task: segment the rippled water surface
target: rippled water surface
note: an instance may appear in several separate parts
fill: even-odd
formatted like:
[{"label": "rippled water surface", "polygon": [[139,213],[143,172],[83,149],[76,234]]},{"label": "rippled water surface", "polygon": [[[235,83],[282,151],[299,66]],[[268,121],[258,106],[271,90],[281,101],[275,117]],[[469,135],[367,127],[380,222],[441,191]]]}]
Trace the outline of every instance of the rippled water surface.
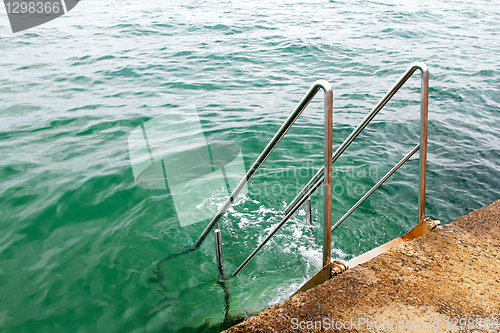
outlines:
[{"label": "rippled water surface", "polygon": [[[313,196],[313,227],[305,226],[301,210],[236,278],[218,284],[213,235],[199,250],[166,262],[162,260],[194,242],[206,223],[180,227],[169,192],[136,187],[129,158],[127,139],[131,131],[147,121],[188,105],[195,105],[208,140],[235,142],[241,149],[247,169],[315,80],[328,79],[335,90],[334,144],[336,148],[413,61],[424,61],[430,69],[427,215],[447,223],[500,197],[500,4],[496,1],[420,1],[418,5],[402,1],[201,1],[108,2],[84,0],[68,14],[42,26],[12,35],[5,12],[0,9],[0,331],[5,332],[215,332],[288,297],[321,267],[322,194]],[[280,219],[284,207],[322,164],[322,92],[313,102],[252,181],[248,191],[221,222],[226,270],[232,272]],[[334,221],[419,141],[419,78],[416,74],[334,166]],[[417,219],[418,161],[414,157],[333,233],[333,257],[349,259],[408,231]]]}]

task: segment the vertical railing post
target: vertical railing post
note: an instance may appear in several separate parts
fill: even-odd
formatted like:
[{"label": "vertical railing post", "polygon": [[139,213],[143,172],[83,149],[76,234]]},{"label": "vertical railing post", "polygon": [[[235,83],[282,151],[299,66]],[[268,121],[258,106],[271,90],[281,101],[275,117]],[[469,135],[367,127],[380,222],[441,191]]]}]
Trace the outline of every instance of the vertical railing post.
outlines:
[{"label": "vertical railing post", "polygon": [[217,225],[217,229],[215,229],[215,237],[217,264],[219,270],[219,274],[221,279],[225,279],[226,275],[224,270],[222,254],[221,230],[220,230]]},{"label": "vertical railing post", "polygon": [[419,177],[419,192],[418,203],[419,207],[418,218],[418,224],[425,219],[425,203],[426,181],[426,172],[427,150],[428,119],[428,106],[429,84],[429,71],[427,66],[423,63],[418,63],[413,66],[418,68],[421,72],[421,105],[420,124],[421,130],[420,146]]},{"label": "vertical railing post", "polygon": [[324,232],[323,241],[323,267],[331,263],[331,234],[332,212],[332,173],[333,141],[333,92],[329,93],[325,90],[324,107],[324,171],[325,169],[324,178],[324,227],[323,234]]},{"label": "vertical railing post", "polygon": [[310,198],[306,201],[305,206],[305,217],[306,223],[308,226],[312,225],[312,213],[311,200]]}]

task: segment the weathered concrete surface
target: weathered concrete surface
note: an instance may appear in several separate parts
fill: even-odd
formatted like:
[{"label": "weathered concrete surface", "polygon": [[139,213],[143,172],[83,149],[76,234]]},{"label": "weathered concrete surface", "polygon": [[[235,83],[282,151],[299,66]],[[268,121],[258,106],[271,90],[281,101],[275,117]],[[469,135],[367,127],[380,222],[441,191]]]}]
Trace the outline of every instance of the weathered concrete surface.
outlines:
[{"label": "weathered concrete surface", "polygon": [[[295,296],[280,304],[271,307],[226,331],[230,333],[243,332],[273,332],[368,331],[367,324],[359,325],[364,319],[377,326],[379,332],[481,332],[490,331],[499,333],[500,329],[481,329],[484,323],[469,321],[468,328],[459,324],[453,327],[453,318],[496,319],[500,322],[500,204],[499,200],[417,239],[401,244],[372,260],[348,271],[304,293]],[[328,322],[341,321],[347,329],[328,329]]]}]

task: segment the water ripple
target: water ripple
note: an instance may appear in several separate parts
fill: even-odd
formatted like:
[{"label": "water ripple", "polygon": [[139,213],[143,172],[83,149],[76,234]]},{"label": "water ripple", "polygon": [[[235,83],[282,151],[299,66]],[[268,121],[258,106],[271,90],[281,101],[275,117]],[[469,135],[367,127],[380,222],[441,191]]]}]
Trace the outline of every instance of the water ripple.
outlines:
[{"label": "water ripple", "polygon": [[[141,6],[134,2],[106,3],[86,0],[64,17],[24,33],[10,34],[5,15],[1,16],[0,133],[0,261],[0,327],[3,332],[111,332],[218,331],[289,296],[321,266],[322,208],[321,190],[313,198],[313,226],[304,226],[302,209],[236,278],[226,282],[231,294],[230,313],[224,314],[224,288],[214,282],[218,273],[215,264],[215,245],[212,237],[197,251],[171,262],[163,260],[193,244],[206,222],[180,227],[171,195],[162,190],[146,190],[135,185],[127,144],[128,133],[147,121],[182,106],[195,105],[208,141],[234,141],[241,149],[248,168],[315,80],[323,78],[331,82],[335,91],[334,146],[338,146],[413,61],[425,61],[430,68],[429,133],[427,215],[448,222],[500,197],[500,99],[499,36],[500,5],[489,1],[464,1],[411,3],[400,1],[289,0],[278,2],[189,1],[181,3],[153,1]],[[323,143],[322,94],[320,92],[249,185],[248,191],[221,221],[226,271],[232,272],[281,219],[283,208],[322,165]],[[333,220],[341,217],[350,206],[418,142],[420,80],[412,78],[334,165]],[[333,233],[335,258],[349,259],[406,232],[417,219],[418,163],[414,157]]]}]

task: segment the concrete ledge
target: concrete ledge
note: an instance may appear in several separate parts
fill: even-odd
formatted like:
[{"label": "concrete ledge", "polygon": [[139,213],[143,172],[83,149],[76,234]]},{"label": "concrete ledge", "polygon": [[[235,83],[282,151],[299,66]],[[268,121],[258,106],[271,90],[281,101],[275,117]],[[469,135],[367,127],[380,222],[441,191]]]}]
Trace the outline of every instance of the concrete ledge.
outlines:
[{"label": "concrete ledge", "polygon": [[[405,332],[413,331],[428,332],[500,332],[500,204],[499,200],[437,229],[431,233],[399,245],[370,261],[346,272],[304,293],[295,296],[280,304],[271,307],[226,331],[230,333],[243,332],[285,332],[354,331]],[[470,321],[464,326],[455,323],[454,318],[479,319],[496,319],[499,323],[498,329],[482,329],[480,321]],[[343,322],[344,329],[329,329],[328,324]],[[369,321],[378,327],[367,327]]]}]

